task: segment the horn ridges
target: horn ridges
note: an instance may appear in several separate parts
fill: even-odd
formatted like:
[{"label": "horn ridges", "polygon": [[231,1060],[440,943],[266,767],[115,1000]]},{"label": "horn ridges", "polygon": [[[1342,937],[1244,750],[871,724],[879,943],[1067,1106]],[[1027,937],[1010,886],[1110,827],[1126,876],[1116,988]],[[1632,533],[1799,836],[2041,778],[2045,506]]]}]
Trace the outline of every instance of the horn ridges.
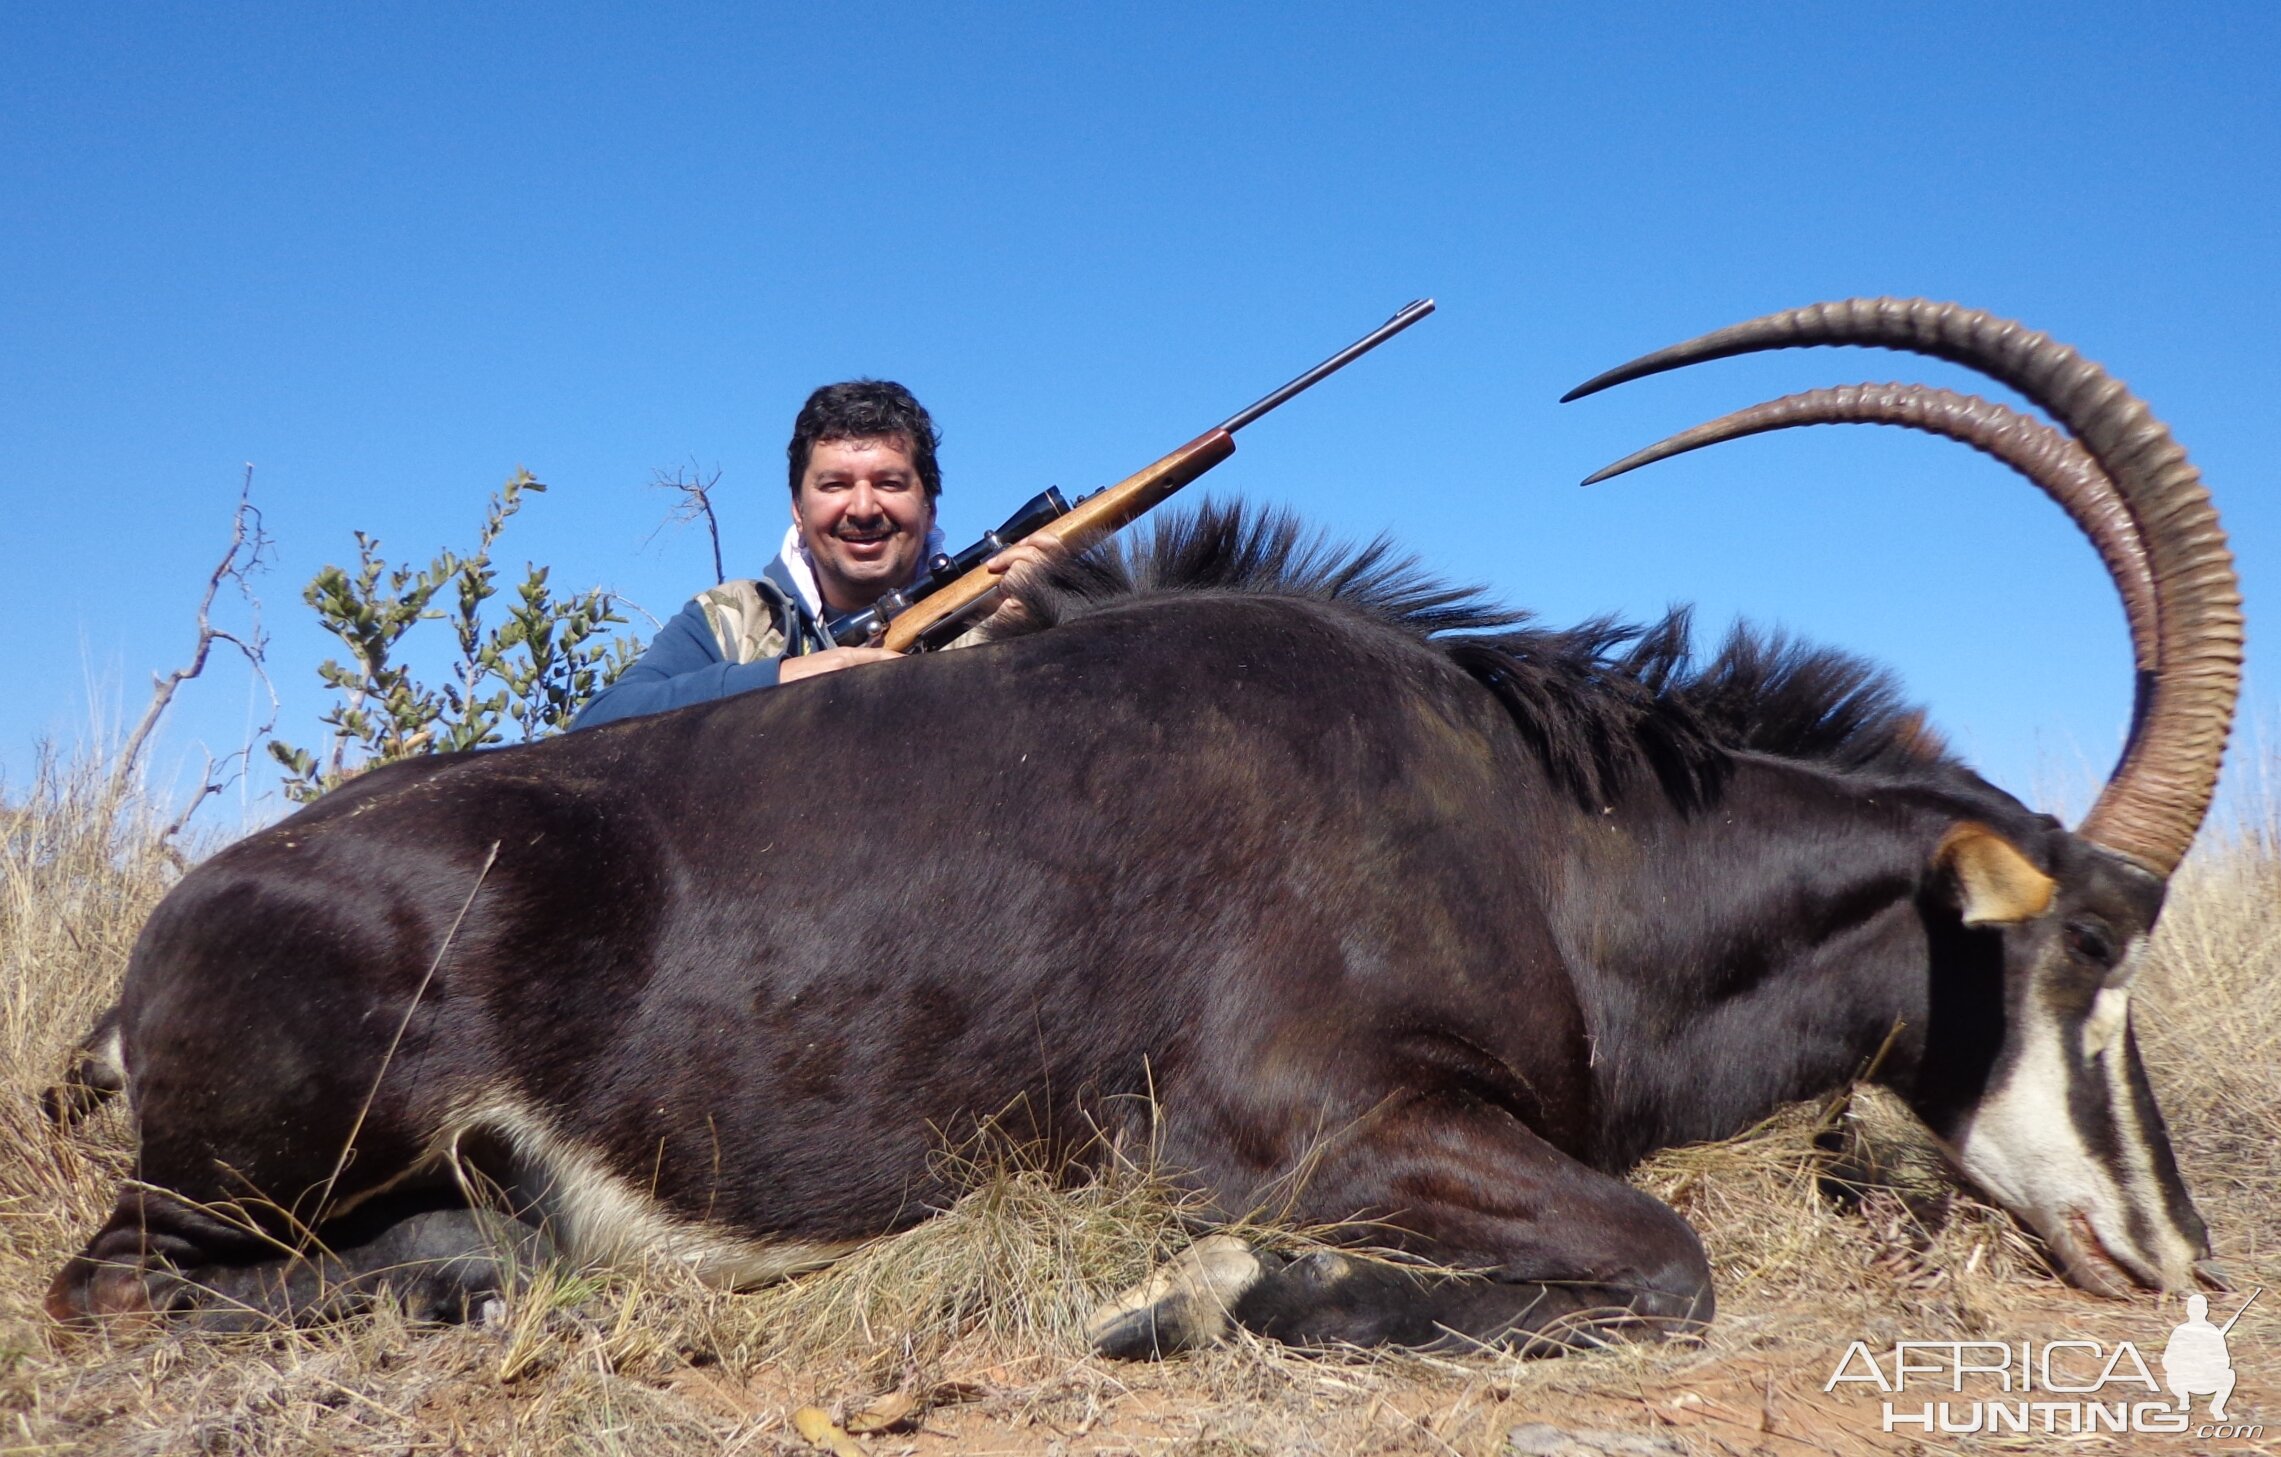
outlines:
[{"label": "horn ridges", "polygon": [[1777,313],[1660,350],[1597,376],[1563,398],[1575,399],[1622,382],[1700,362],[1768,349],[1821,345],[1866,345],[1926,354],[1969,367],[2019,392],[2059,421],[2112,481],[2138,528],[2158,600],[2155,671],[2141,675],[2131,734],[2120,761],[2079,833],[2169,875],[2190,844],[2211,801],[2239,690],[2243,642],[2238,580],[2214,508],[2185,454],[2143,402],[2099,366],[2047,336],[1981,312],[1925,299],[1850,299]]},{"label": "horn ridges", "polygon": [[2091,541],[2122,596],[2138,669],[2152,672],[2158,649],[2156,599],[2136,521],[2112,481],[2084,449],[2041,420],[1987,399],[1924,385],[1892,383],[1844,386],[1802,392],[1737,411],[1673,435],[1592,473],[1581,484],[1593,485],[1648,464],[1733,439],[1795,427],[1836,424],[1872,424],[1914,429],[1956,440],[2013,467],[2060,506]]}]

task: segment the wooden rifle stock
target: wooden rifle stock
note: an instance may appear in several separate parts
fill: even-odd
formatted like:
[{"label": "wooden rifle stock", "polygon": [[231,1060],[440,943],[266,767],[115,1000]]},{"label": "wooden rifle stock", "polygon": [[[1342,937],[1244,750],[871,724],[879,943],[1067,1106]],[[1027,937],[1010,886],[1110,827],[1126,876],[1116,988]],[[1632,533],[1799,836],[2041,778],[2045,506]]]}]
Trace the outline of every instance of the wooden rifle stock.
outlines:
[{"label": "wooden rifle stock", "polygon": [[[1237,431],[1434,311],[1431,298],[1412,302],[1372,332],[1197,438],[1114,486],[1081,499],[1069,510],[1021,539],[1064,542],[1072,552],[1080,551],[1138,518],[1233,453]],[[986,564],[975,567],[942,588],[930,591],[889,619],[880,643],[894,652],[908,652],[922,646],[929,634],[941,628],[944,636],[956,635],[950,628],[979,613],[984,599],[1001,587],[1003,576],[989,572]]]},{"label": "wooden rifle stock", "polygon": [[[1024,541],[1065,543],[1074,554],[1127,525],[1234,453],[1235,441],[1229,430],[1220,426],[1200,436],[1119,483],[1079,501],[1070,511],[1032,532]],[[965,610],[1002,586],[1003,577],[980,565],[889,620],[881,645],[896,652],[909,652],[931,628]]]}]

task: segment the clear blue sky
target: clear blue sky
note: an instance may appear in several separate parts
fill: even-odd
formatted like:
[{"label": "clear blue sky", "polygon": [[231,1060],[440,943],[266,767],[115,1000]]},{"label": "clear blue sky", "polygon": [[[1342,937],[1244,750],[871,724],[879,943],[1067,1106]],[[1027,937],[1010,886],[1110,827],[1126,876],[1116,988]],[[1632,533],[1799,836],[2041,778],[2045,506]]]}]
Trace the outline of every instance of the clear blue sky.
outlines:
[{"label": "clear blue sky", "polygon": [[[1213,6],[16,6],[0,11],[0,530],[7,566],[0,770],[20,785],[37,739],[83,737],[92,716],[139,710],[148,671],[177,663],[245,461],[279,552],[261,583],[288,732],[314,739],[323,640],[298,591],[361,527],[409,558],[470,540],[487,491],[522,464],[553,486],[510,531],[504,554],[552,563],[557,585],[607,584],[662,618],[711,578],[702,536],[660,526],[657,468],[720,469],[732,575],[759,569],[786,515],[781,443],[814,383],[867,373],[911,384],[946,429],[944,525],[962,541],[1043,485],[1098,486],[1195,433],[1422,293],[1441,314],[1246,434],[1211,489],[1296,506],[1338,535],[1389,533],[1439,571],[1561,620],[1693,600],[1712,629],[1743,613],[1883,660],[1988,774],[2022,794],[2109,763],[2127,713],[2129,664],[2119,611],[2090,551],[2042,498],[1964,448],[1876,429],[1821,430],[1744,443],[1580,492],[1582,474],[1674,428],[1795,387],[1957,372],[1891,355],[1828,351],[1725,363],[1561,407],[1562,389],[1644,349],[1774,308],[1858,293],[1934,294],[2026,319],[2112,366],[2168,419],[2209,477],[2244,567],[2253,640],[2249,712],[2270,709],[2281,512],[2273,471],[2281,216],[2281,7],[2244,5],[1436,7]],[[221,663],[184,694],[159,767],[243,736],[245,678]]]}]

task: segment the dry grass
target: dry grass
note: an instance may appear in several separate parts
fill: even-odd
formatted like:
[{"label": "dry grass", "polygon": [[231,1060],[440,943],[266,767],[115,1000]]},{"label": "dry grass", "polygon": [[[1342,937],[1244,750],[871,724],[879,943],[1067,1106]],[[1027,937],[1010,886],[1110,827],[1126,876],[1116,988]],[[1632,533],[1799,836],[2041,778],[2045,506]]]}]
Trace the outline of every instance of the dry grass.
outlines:
[{"label": "dry grass", "polygon": [[[419,1329],[385,1313],[327,1329],[228,1339],[163,1334],[64,1342],[38,1310],[45,1281],[103,1214],[127,1160],[125,1120],[111,1112],[69,1138],[44,1124],[35,1097],[117,982],[134,932],[175,875],[138,806],[105,804],[99,767],[48,762],[28,789],[0,801],[0,1457],[33,1453],[681,1453],[810,1451],[790,1419],[799,1406],[822,1405],[871,1453],[1329,1452],[1499,1453],[1518,1424],[1621,1429],[1700,1452],[1906,1451],[1914,1444],[1877,1436],[1872,1404],[1819,1391],[1846,1341],[1979,1335],[2016,1341],[2070,1335],[2160,1345],[2175,1311],[2095,1301],[2056,1284],[2009,1220],[1954,1189],[1908,1115],[1882,1096],[1789,1112],[1732,1141],[1663,1154],[1637,1176],[1701,1230],[1718,1266],[1722,1315],[1707,1340],[1538,1362],[1502,1355],[1302,1357],[1255,1342],[1149,1367],[1089,1359],[1078,1328],[1095,1299],[1130,1282],[1186,1238],[1178,1198],[1136,1166],[1072,1192],[1015,1158],[972,1156],[969,1195],[945,1215],[822,1271],[740,1297],[704,1289],[674,1270],[537,1274],[491,1325]],[[2253,825],[2205,844],[2178,880],[2140,1006],[2142,1035],[2185,1165],[2227,1260],[2247,1283],[2281,1285],[2281,858],[2272,825]],[[2280,1310],[2236,1330],[2237,1412],[2256,1420],[2281,1390]]]},{"label": "dry grass", "polygon": [[114,803],[107,791],[108,768],[85,760],[63,764],[44,752],[26,793],[0,793],[0,1066],[8,1070],[0,1098],[0,1275],[0,1404],[13,1411],[29,1365],[46,1345],[36,1323],[34,1273],[100,1219],[127,1164],[123,1122],[114,1115],[99,1121],[84,1140],[58,1135],[39,1112],[36,1092],[63,1065],[64,1055],[111,998],[141,925],[175,877],[174,861],[158,846],[163,823],[138,801]]}]

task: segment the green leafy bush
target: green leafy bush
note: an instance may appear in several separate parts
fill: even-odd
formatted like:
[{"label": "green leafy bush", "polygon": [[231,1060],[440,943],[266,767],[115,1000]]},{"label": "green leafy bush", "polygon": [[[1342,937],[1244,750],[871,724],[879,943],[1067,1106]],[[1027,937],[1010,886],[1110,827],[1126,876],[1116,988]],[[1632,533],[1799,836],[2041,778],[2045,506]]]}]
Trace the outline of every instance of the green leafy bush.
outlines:
[{"label": "green leafy bush", "polygon": [[[500,592],[492,552],[507,521],[521,509],[525,495],[547,489],[526,470],[519,470],[490,500],[475,549],[466,556],[443,550],[425,568],[386,560],[378,538],[357,532],[358,560],[354,572],[328,563],[310,582],[302,595],[347,652],[320,665],[317,673],[338,700],[320,719],[332,732],[322,754],[273,739],[267,749],[284,771],[287,796],[305,802],[368,767],[412,756],[538,738],[563,730],[581,705],[624,670],[640,651],[637,639],[607,630],[625,622],[614,596],[600,588],[558,598],[548,584],[549,568],[529,563],[502,622],[486,622],[485,603]],[[419,622],[449,621],[459,650],[447,680],[425,684],[405,659],[406,637]]]}]

